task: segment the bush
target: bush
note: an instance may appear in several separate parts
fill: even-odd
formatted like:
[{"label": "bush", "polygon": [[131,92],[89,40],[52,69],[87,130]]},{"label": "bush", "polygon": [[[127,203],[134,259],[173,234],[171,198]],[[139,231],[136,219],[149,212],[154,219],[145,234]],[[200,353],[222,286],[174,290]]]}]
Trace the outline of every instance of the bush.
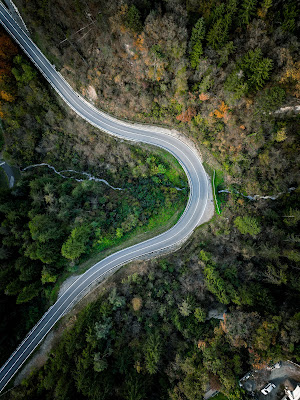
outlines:
[{"label": "bush", "polygon": [[248,216],[240,217],[240,216],[235,219],[234,223],[235,225],[242,234],[250,234],[251,236],[255,236],[261,232],[261,228],[259,222],[255,218]]},{"label": "bush", "polygon": [[85,225],[81,226],[73,229],[70,236],[67,240],[63,245],[61,251],[62,255],[66,258],[72,260],[78,259],[85,251],[87,242],[88,242],[90,234],[89,231],[89,227]]}]

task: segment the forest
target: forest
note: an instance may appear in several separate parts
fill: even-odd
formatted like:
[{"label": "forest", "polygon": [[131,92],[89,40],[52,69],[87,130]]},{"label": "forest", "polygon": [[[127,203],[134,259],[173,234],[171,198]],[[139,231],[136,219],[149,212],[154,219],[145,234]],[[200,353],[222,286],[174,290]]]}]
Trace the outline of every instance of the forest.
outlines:
[{"label": "forest", "polygon": [[[186,0],[130,1],[72,0],[67,3],[61,0],[16,0],[17,5],[35,41],[70,83],[99,108],[123,119],[166,126],[184,133],[199,147],[208,174],[216,173],[216,193],[219,210],[211,221],[197,229],[190,240],[176,253],[144,263],[137,272],[113,279],[100,296],[69,321],[66,329],[50,352],[47,363],[6,395],[6,399],[145,399],[200,400],[209,388],[217,390],[229,400],[248,399],[237,381],[248,371],[262,369],[280,360],[300,361],[300,317],[299,186],[300,26],[299,11],[296,0]],[[30,310],[32,324],[51,298],[54,282],[62,271],[74,268],[74,254],[89,258],[93,251],[102,251],[108,241],[133,232],[139,223],[147,225],[159,209],[185,203],[187,191],[176,191],[175,187],[187,187],[181,173],[162,156],[118,142],[92,129],[64,108],[23,55],[3,33],[0,38],[6,47],[0,55],[1,69],[1,113],[4,141],[3,155],[23,167],[39,162],[47,162],[61,169],[73,168],[106,179],[114,186],[125,188],[121,201],[117,201],[115,192],[91,182],[83,184],[61,179],[44,169],[30,170],[23,175],[13,195],[17,201],[11,210],[8,191],[1,193],[1,236],[15,249],[1,268],[1,286],[15,291],[12,298],[3,292],[2,309],[20,307],[16,319]],[[48,263],[37,257],[43,248],[55,259]],[[15,326],[15,321],[1,320],[1,333]],[[26,332],[23,324],[12,335],[19,341]],[[213,308],[225,313],[222,320],[209,316]],[[40,220],[51,218],[46,233],[40,230]],[[7,278],[4,264],[15,278],[16,272],[29,280]],[[42,242],[47,237],[59,251],[53,251]],[[29,303],[21,303],[28,293],[38,293]],[[102,226],[91,226],[92,215]],[[32,259],[26,268],[20,257]],[[3,344],[11,340],[3,336]]]},{"label": "forest", "polygon": [[[231,229],[220,220],[198,229],[193,238],[184,249],[168,257],[142,264],[137,272],[127,275],[118,283],[112,282],[97,301],[91,303],[74,319],[70,319],[67,330],[61,336],[44,367],[35,373],[10,395],[9,399],[173,399],[201,400],[208,387],[221,391],[231,400],[246,399],[248,395],[238,386],[238,378],[251,368],[260,369],[280,360],[291,359],[300,362],[299,271],[295,265],[300,262],[294,249],[298,221],[284,216],[294,203],[296,195],[289,195],[267,208],[256,209],[249,201],[248,209],[252,211],[256,221],[256,230],[245,232],[246,218],[239,210],[240,197],[229,200],[225,214],[235,213],[240,215],[234,220],[238,227]],[[215,307],[226,311],[224,321],[209,317],[209,311]]]}]

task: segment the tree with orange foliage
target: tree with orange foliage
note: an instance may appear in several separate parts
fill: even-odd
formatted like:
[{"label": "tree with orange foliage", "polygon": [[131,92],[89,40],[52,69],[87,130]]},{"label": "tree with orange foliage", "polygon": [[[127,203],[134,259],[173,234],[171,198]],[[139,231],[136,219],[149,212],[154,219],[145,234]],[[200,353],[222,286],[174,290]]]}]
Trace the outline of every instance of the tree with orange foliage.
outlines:
[{"label": "tree with orange foliage", "polygon": [[3,119],[4,119],[4,115],[5,116],[3,111],[2,110],[2,102],[0,102],[0,118]]},{"label": "tree with orange foliage", "polygon": [[271,360],[271,358],[266,358],[268,359],[263,358],[256,352],[253,349],[249,348],[248,351],[249,351],[250,357],[252,360],[252,365],[253,369],[257,370],[261,370],[266,368]]},{"label": "tree with orange foliage", "polygon": [[199,96],[199,98],[201,101],[205,101],[209,99],[210,98],[209,94],[203,93],[202,92]]},{"label": "tree with orange foliage", "polygon": [[203,340],[199,340],[197,344],[197,346],[200,350],[201,349],[206,347],[206,342]]},{"label": "tree with orange foliage", "polygon": [[190,106],[187,110],[183,112],[175,118],[179,121],[184,122],[190,122],[192,119],[196,114],[196,110],[195,108]]},{"label": "tree with orange foliage", "polygon": [[13,102],[15,99],[15,97],[9,93],[6,92],[2,90],[0,92],[0,97],[5,101],[9,102]]},{"label": "tree with orange foliage", "polygon": [[226,102],[222,101],[220,107],[214,111],[213,115],[217,116],[215,117],[220,119],[222,118],[226,119],[226,118],[228,115],[227,110],[230,108],[224,103]]}]

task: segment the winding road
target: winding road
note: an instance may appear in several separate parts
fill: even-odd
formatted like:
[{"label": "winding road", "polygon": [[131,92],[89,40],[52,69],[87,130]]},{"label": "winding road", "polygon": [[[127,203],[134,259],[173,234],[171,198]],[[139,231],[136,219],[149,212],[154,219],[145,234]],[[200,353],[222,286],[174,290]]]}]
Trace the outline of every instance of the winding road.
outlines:
[{"label": "winding road", "polygon": [[98,110],[77,93],[70,86],[27,35],[18,25],[0,1],[0,22],[25,52],[51,85],[66,103],[79,115],[95,127],[122,139],[154,145],[164,149],[174,155],[184,169],[189,181],[190,193],[186,208],[180,219],[172,228],[156,237],[117,252],[100,261],[79,277],[44,315],[34,328],[29,332],[24,340],[0,370],[0,391],[1,391],[55,324],[87,289],[92,284],[108,272],[136,259],[157,254],[163,251],[170,251],[188,238],[199,224],[208,220],[211,216],[210,208],[212,197],[211,190],[207,175],[202,165],[201,160],[197,152],[177,137],[173,135],[166,129],[127,123],[116,119]]}]

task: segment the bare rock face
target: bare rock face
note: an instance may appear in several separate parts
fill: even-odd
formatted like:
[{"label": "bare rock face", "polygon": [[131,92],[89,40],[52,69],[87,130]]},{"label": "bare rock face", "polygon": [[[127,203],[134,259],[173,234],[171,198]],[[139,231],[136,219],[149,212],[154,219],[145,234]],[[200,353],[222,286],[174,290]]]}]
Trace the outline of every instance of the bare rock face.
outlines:
[{"label": "bare rock face", "polygon": [[87,90],[88,98],[93,101],[97,100],[98,97],[95,89],[93,86],[89,85]]}]

